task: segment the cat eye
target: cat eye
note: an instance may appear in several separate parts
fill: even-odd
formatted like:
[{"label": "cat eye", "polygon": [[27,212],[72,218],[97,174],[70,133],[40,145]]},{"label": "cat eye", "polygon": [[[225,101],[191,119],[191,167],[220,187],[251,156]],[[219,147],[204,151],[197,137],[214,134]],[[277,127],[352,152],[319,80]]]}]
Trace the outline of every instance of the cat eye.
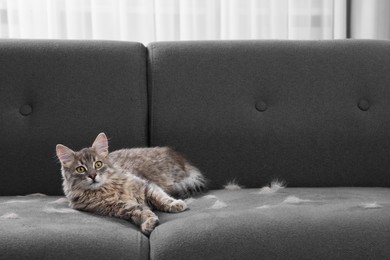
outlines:
[{"label": "cat eye", "polygon": [[96,161],[94,165],[95,165],[95,169],[100,169],[103,165],[104,164],[100,161]]},{"label": "cat eye", "polygon": [[79,166],[76,168],[76,172],[78,173],[82,173],[86,172],[86,168],[83,166]]}]

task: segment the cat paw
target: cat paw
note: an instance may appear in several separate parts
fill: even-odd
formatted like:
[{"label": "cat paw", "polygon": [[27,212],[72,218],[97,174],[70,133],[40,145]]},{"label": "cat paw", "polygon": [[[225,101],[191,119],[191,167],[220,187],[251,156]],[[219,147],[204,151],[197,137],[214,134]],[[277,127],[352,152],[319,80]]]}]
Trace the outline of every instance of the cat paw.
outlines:
[{"label": "cat paw", "polygon": [[168,212],[174,213],[181,212],[187,209],[188,208],[186,203],[182,200],[175,200],[169,204],[168,208]]},{"label": "cat paw", "polygon": [[150,234],[155,228],[159,223],[159,219],[156,217],[148,217],[141,225],[141,232],[147,236],[151,235]]}]

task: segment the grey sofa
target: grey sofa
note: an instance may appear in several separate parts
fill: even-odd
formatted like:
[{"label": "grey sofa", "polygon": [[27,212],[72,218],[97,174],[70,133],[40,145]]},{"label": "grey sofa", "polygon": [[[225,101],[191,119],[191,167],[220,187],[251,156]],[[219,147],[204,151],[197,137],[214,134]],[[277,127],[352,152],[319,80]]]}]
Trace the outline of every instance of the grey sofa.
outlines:
[{"label": "grey sofa", "polygon": [[[99,41],[0,40],[0,259],[355,259],[390,259],[390,42],[357,40],[327,41],[217,41],[195,42],[155,42],[146,47],[139,43]],[[79,212],[68,208],[61,189],[60,167],[55,156],[55,145],[60,142],[75,149],[89,146],[99,131],[109,135],[111,150],[127,147],[170,146],[185,154],[209,179],[209,193],[187,200],[190,210],[176,214],[158,213],[161,222],[148,239],[133,225],[123,220]],[[274,193],[260,192],[260,188],[275,179],[285,180],[288,186]],[[223,189],[224,185],[233,179],[242,189]]]}]

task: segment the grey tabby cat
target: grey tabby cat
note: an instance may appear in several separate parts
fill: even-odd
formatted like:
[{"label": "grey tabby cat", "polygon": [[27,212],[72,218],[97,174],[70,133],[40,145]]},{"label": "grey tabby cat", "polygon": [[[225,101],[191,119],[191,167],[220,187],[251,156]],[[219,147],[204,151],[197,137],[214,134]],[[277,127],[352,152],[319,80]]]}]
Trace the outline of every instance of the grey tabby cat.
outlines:
[{"label": "grey tabby cat", "polygon": [[152,209],[173,213],[187,210],[187,205],[182,199],[188,197],[205,189],[205,179],[198,169],[193,166],[181,155],[172,149],[167,147],[123,149],[109,153],[107,136],[101,132],[96,138],[91,147],[76,152],[59,143],[56,147],[56,152],[61,164],[64,192],[69,201],[70,207],[79,210],[92,212],[102,215],[114,216],[131,221],[140,227],[144,234],[149,235],[158,223],[158,218]]}]

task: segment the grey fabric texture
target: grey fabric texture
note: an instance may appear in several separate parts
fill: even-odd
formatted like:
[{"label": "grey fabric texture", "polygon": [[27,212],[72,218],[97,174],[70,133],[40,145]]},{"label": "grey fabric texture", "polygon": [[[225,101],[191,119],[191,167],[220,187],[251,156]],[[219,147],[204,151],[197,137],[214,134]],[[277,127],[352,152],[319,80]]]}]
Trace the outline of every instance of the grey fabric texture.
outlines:
[{"label": "grey fabric texture", "polygon": [[235,178],[247,187],[260,187],[277,177],[287,181],[290,187],[375,186],[389,187],[390,149],[390,41],[351,40],[333,41],[236,41],[158,42],[148,45],[149,57],[150,141],[152,146],[170,145],[187,155],[210,179],[210,187],[214,189]]},{"label": "grey fabric texture", "polygon": [[[280,259],[390,259],[390,189],[375,186],[390,187],[389,171],[390,167],[390,42],[358,40],[344,41],[252,41],[156,42],[146,47],[139,43],[100,41],[0,40],[0,259]],[[52,195],[62,195],[60,167],[55,155],[55,144],[61,143],[74,149],[90,146],[98,132],[105,132],[110,140],[110,150],[139,146],[172,146],[187,156],[210,179],[208,194],[187,201],[190,209],[177,215],[159,212],[160,224],[147,239],[133,224],[119,219],[99,216],[69,209],[63,197],[42,195],[18,196],[37,192]],[[272,194],[260,194],[257,188],[276,178],[286,180],[289,187]],[[214,190],[234,179],[249,189],[233,190]]]},{"label": "grey fabric texture", "polygon": [[259,189],[247,189],[232,191],[221,190],[213,191],[204,196],[188,201],[190,209],[182,213],[174,214],[159,213],[161,223],[152,233],[150,239],[150,259],[291,259],[389,259],[390,253],[390,190],[386,188],[287,188],[273,194],[259,194]]},{"label": "grey fabric texture", "polygon": [[38,195],[32,196],[0,197],[0,259],[86,259],[149,259],[149,240],[132,224],[123,220],[99,216],[70,209],[64,197]]},{"label": "grey fabric texture", "polygon": [[57,162],[55,151],[56,144],[61,143],[77,150],[91,145],[98,133],[105,132],[110,139],[110,149],[138,146],[147,146],[146,48],[142,44],[126,42],[94,41],[18,40],[0,40],[0,119],[1,123],[0,132],[0,195],[21,195],[39,192],[51,195],[62,195],[60,166]]}]

